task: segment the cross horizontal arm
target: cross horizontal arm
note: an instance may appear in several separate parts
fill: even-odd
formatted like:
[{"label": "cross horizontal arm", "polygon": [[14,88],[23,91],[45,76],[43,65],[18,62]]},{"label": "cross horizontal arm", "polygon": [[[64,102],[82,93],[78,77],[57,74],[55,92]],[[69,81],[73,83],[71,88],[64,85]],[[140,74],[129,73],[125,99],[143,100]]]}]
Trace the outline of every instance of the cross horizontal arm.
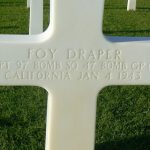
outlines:
[{"label": "cross horizontal arm", "polygon": [[[23,44],[16,48],[16,45],[12,45],[1,46],[0,53],[0,68],[1,72],[0,77],[0,81],[1,85],[34,85],[46,87],[51,87],[51,83],[55,82],[68,81],[68,82],[73,81],[76,83],[84,81],[91,81],[95,83],[95,85],[105,83],[106,85],[113,84],[140,84],[149,83],[149,78],[150,64],[149,57],[150,53],[149,48],[150,43],[119,43],[114,44],[107,42],[102,46],[98,42],[92,43],[87,43],[84,48],[80,41],[72,42],[67,43],[64,37],[63,44],[59,38],[50,45],[46,42],[44,47],[36,45],[31,46],[27,47],[23,47]],[[63,47],[65,42],[65,48]]]}]

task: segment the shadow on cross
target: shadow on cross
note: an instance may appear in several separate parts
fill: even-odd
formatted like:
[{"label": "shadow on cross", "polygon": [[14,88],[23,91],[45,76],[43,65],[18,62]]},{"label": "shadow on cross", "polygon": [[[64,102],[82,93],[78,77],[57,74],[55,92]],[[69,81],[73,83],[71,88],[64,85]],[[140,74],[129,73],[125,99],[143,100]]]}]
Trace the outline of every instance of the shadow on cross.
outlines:
[{"label": "shadow on cross", "polygon": [[142,135],[144,136],[139,136],[131,138],[118,141],[111,141],[103,143],[97,144],[95,146],[95,150],[149,150],[150,148],[150,136]]},{"label": "shadow on cross", "polygon": [[141,30],[135,30],[137,29],[133,30],[125,30],[111,31],[105,31],[103,32],[107,35],[108,34],[116,34],[120,33],[120,34],[128,32],[129,33],[133,33],[138,32],[139,33],[150,32],[150,30],[143,30],[145,29]]}]

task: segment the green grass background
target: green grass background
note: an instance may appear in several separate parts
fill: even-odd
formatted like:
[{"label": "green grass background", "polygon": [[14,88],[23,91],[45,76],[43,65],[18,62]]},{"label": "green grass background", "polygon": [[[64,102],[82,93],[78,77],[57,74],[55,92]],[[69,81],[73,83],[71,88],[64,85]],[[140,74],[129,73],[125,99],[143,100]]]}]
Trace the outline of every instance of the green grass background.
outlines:
[{"label": "green grass background", "polygon": [[[115,86],[113,87],[107,87],[100,92],[97,100],[96,135],[96,139],[95,150],[150,150],[150,86]],[[46,112],[47,92],[43,89],[36,87],[1,87],[0,88],[0,150],[44,150],[45,140],[45,120]],[[137,0],[137,11],[126,12],[126,6],[127,0],[106,0],[103,28],[104,34],[118,36],[120,35],[125,36],[150,36],[150,0]],[[0,0],[0,33],[7,34],[28,34],[29,14],[29,9],[26,8],[26,0]],[[44,0],[44,29],[46,29],[48,25],[49,9],[49,5],[48,0]]]},{"label": "green grass background", "polygon": [[127,12],[126,10],[127,4],[127,0],[105,0],[105,12],[104,19],[103,30],[106,35],[123,36],[150,36],[150,1],[148,0],[137,0],[137,11],[133,11]]}]

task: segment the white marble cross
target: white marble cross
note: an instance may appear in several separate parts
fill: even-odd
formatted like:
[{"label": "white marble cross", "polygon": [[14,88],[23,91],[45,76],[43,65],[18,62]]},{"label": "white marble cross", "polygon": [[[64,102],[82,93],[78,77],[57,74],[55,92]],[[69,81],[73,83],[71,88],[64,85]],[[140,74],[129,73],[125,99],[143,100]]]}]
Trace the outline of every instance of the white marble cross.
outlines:
[{"label": "white marble cross", "polygon": [[30,35],[34,34],[38,34],[43,32],[43,0],[30,0],[30,14],[29,29],[29,33]]},{"label": "white marble cross", "polygon": [[44,88],[48,91],[47,116],[46,141],[45,150],[94,150],[95,138],[96,107],[97,97],[100,90],[109,85],[146,85],[150,84],[150,41],[140,42],[141,41],[124,42],[109,42],[104,36],[102,32],[102,28],[104,4],[104,0],[51,0],[51,14],[50,18],[51,22],[49,27],[44,33],[36,35],[0,35],[0,85],[24,85],[39,86]]},{"label": "white marble cross", "polygon": [[30,8],[30,0],[27,0],[27,8]]},{"label": "white marble cross", "polygon": [[136,8],[136,0],[128,0],[127,9],[127,11],[134,10],[135,12]]},{"label": "white marble cross", "polygon": [[34,34],[38,34],[43,32],[43,0],[27,0],[27,8],[30,8],[30,12],[29,25],[29,33],[30,35]]}]

